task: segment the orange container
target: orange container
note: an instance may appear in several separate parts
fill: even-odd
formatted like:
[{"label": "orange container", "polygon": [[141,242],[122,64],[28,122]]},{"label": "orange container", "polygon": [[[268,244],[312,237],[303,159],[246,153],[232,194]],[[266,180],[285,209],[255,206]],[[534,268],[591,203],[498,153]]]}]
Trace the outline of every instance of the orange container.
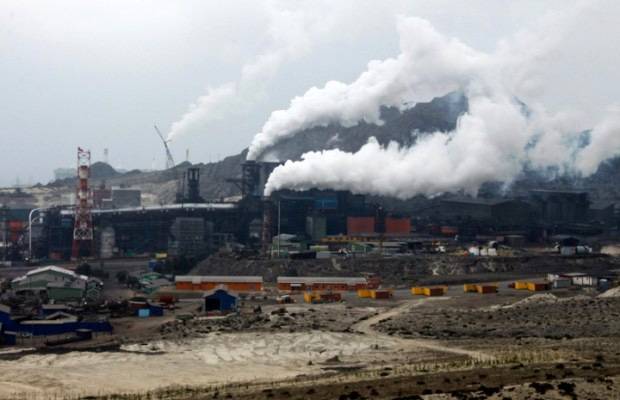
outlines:
[{"label": "orange container", "polygon": [[375,233],[375,217],[347,217],[347,231],[348,235],[365,234]]},{"label": "orange container", "polygon": [[441,226],[440,231],[441,234],[447,236],[454,236],[458,234],[460,232],[459,231],[458,227],[450,226]]},{"label": "orange container", "polygon": [[387,217],[385,220],[385,233],[390,234],[409,234],[411,231],[411,222],[410,218],[403,218]]}]

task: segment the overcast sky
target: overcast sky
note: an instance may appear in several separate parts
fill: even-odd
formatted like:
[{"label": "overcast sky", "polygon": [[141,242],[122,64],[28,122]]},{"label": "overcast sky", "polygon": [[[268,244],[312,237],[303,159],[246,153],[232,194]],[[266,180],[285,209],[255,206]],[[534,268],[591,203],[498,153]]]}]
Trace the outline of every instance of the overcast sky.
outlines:
[{"label": "overcast sky", "polygon": [[[93,161],[102,160],[105,147],[109,149],[111,164],[118,168],[161,168],[166,164],[162,147],[152,127],[155,122],[165,134],[208,89],[240,81],[245,65],[255,65],[256,58],[285,46],[280,62],[269,70],[256,90],[239,91],[242,98],[229,106],[237,110],[218,109],[218,113],[176,136],[170,145],[178,162],[185,159],[185,149],[189,148],[191,162],[209,162],[238,152],[247,146],[273,110],[285,108],[293,96],[303,94],[310,86],[322,86],[327,80],[353,81],[370,61],[398,54],[398,38],[395,25],[397,15],[418,16],[429,20],[441,33],[456,37],[473,47],[491,53],[501,40],[529,27],[544,15],[575,3],[569,0],[483,0],[457,1],[448,0],[368,1],[352,0],[326,1],[155,1],[119,0],[93,1],[1,0],[0,7],[0,127],[1,137],[0,186],[49,181],[55,167],[74,167],[76,146],[92,149]],[[601,0],[582,16],[580,27],[568,33],[545,75],[544,93],[538,93],[550,110],[577,110],[593,122],[605,106],[620,102],[620,7],[615,0]],[[299,16],[309,25],[298,25]]]}]

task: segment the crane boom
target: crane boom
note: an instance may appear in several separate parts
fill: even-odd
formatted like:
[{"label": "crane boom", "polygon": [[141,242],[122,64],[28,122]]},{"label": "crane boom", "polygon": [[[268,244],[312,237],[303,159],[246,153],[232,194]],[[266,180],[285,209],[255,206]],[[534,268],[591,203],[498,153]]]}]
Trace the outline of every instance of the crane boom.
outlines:
[{"label": "crane boom", "polygon": [[165,149],[166,155],[166,169],[174,168],[175,164],[175,163],[172,155],[169,148],[168,143],[169,141],[165,139],[161,132],[155,124],[154,126],[155,130],[162,141]]}]

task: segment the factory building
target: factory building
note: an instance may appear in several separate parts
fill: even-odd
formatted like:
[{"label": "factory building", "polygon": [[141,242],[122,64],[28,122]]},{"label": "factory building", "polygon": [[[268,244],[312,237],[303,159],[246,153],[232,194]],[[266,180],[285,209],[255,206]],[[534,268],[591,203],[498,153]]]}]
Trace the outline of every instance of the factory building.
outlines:
[{"label": "factory building", "polygon": [[541,221],[549,223],[570,223],[583,222],[587,221],[588,211],[590,202],[588,193],[583,191],[536,190],[531,190],[529,200],[533,205]]},{"label": "factory building", "polygon": [[[613,206],[591,206],[586,192],[534,190],[527,197],[515,199],[506,198],[486,199],[461,197],[443,198],[431,207],[413,215],[417,219],[415,228],[409,216],[392,215],[376,205],[367,203],[365,196],[335,190],[276,191],[268,199],[263,196],[265,184],[270,174],[280,163],[248,161],[242,164],[240,178],[229,180],[239,186],[242,198],[235,202],[209,202],[200,197],[200,170],[194,167],[186,169],[176,204],[141,207],[139,191],[125,188],[95,189],[93,196],[94,255],[104,258],[140,256],[149,256],[155,253],[165,253],[173,257],[185,256],[199,259],[222,247],[239,248],[239,243],[249,251],[280,255],[303,251],[314,243],[332,243],[328,239],[344,236],[360,240],[375,237],[395,242],[406,241],[413,231],[438,236],[458,237],[465,240],[485,236],[519,238],[530,240],[543,240],[558,233],[587,234],[600,231],[603,221],[614,220]],[[56,209],[45,212],[44,223],[34,225],[34,258],[68,259],[71,253],[74,209]],[[300,248],[282,253],[286,243],[272,241],[276,235],[295,235],[294,245]],[[277,245],[275,254],[272,244]]]},{"label": "factory building", "polygon": [[615,203],[611,202],[594,202],[590,204],[588,211],[588,219],[590,222],[597,223],[610,226],[616,226],[618,223],[618,218],[615,211]]},{"label": "factory building", "polygon": [[35,269],[28,272],[23,276],[16,278],[11,281],[11,288],[15,294],[29,294],[44,297],[55,302],[78,302],[84,299],[88,299],[95,300],[99,298],[103,284],[100,280],[77,274],[70,270],[54,266],[48,266]]},{"label": "factory building", "polygon": [[531,205],[527,202],[515,199],[494,199],[472,198],[454,198],[450,199],[442,199],[438,211],[438,216],[443,219],[458,222],[473,220],[485,222],[498,226],[503,226],[507,227],[528,224],[534,221],[535,217],[535,213]]},{"label": "factory building", "polygon": [[110,192],[110,198],[103,198],[100,200],[101,208],[104,209],[117,209],[137,207],[141,207],[141,191],[137,189],[125,188],[117,187],[113,187]]},{"label": "factory building", "polygon": [[259,292],[263,290],[263,278],[260,276],[175,276],[175,286],[177,290],[205,291],[212,290],[219,287],[227,288],[229,290],[239,292]]}]

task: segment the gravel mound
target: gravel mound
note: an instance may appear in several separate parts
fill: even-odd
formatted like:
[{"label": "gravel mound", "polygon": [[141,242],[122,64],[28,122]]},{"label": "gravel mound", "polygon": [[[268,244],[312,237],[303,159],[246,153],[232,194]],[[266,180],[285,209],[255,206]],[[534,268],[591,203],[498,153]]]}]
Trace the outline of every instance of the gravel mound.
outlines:
[{"label": "gravel mound", "polygon": [[620,297],[620,286],[608,290],[598,296],[598,297],[605,298],[613,298]]}]

